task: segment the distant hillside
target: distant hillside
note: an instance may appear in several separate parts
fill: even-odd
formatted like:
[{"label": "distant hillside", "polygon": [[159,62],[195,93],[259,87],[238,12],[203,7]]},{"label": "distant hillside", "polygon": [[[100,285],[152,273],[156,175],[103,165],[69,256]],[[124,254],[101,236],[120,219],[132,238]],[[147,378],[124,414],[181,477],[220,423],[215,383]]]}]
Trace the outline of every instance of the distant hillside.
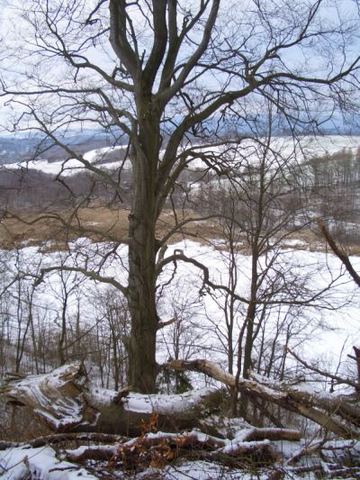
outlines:
[{"label": "distant hillside", "polygon": [[[1,152],[2,157],[12,161],[0,167],[0,199],[2,210],[40,212],[46,209],[69,209],[76,205],[84,207],[107,205],[129,208],[132,194],[132,173],[130,160],[125,162],[126,146],[107,146],[110,138],[82,134],[68,138],[68,142],[75,151],[82,154],[87,161],[98,168],[103,169],[119,182],[119,189],[117,193],[103,178],[90,172],[75,158],[67,161],[60,146],[44,151],[37,160],[30,160],[36,144],[32,141],[5,138]],[[345,233],[354,244],[360,241],[357,231],[360,220],[360,137],[326,136],[322,137],[303,137],[298,144],[289,137],[274,137],[271,147],[293,166],[287,172],[284,178],[284,199],[289,205],[301,203],[309,216],[319,216],[335,221],[341,234]],[[216,210],[216,205],[210,205],[216,189],[227,182],[226,176],[220,176],[205,163],[199,154],[181,176],[176,190],[172,196],[173,206],[212,213]],[[246,168],[256,168],[257,153],[251,140],[244,140],[239,149],[228,165],[239,182],[246,175]],[[218,149],[213,161],[216,167],[216,155],[221,154]],[[120,166],[122,174],[118,180]],[[307,221],[301,216],[300,222]],[[203,150],[200,144],[198,151]]]},{"label": "distant hillside", "polygon": [[[0,165],[14,163],[18,163],[35,159],[41,159],[45,158],[50,161],[56,161],[64,159],[64,150],[60,147],[52,144],[38,135],[24,136],[26,135],[0,136]],[[114,144],[114,136],[95,130],[87,130],[83,132],[73,132],[64,136],[64,143],[70,146],[76,153],[81,154],[94,149],[106,146],[110,146]],[[122,144],[126,140],[117,138],[117,144]]]}]

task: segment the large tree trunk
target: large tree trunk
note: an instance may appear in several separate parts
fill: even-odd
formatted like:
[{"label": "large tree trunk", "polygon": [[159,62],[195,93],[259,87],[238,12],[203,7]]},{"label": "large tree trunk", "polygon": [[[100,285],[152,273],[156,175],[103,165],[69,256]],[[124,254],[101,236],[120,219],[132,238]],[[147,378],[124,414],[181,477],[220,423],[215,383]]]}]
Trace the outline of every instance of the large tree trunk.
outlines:
[{"label": "large tree trunk", "polygon": [[156,277],[155,272],[155,257],[156,253],[155,242],[155,229],[154,220],[150,218],[151,212],[146,216],[145,203],[143,207],[144,213],[138,205],[130,216],[129,227],[130,236],[129,249],[128,305],[131,317],[131,330],[128,344],[129,362],[129,382],[132,390],[144,393],[151,393],[155,392],[156,368],[156,336],[158,320],[156,311],[155,296]]},{"label": "large tree trunk", "polygon": [[158,166],[161,138],[159,127],[160,119],[159,113],[155,111],[151,99],[151,95],[138,94],[137,105],[139,124],[139,129],[133,144],[133,177],[134,186],[132,208],[129,218],[129,264],[128,287],[128,304],[131,317],[131,333],[128,346],[129,354],[129,381],[132,390],[144,393],[154,393],[157,370],[156,365],[156,335],[158,324],[155,293],[156,289],[156,222],[159,214],[157,205],[158,189],[156,173]]}]

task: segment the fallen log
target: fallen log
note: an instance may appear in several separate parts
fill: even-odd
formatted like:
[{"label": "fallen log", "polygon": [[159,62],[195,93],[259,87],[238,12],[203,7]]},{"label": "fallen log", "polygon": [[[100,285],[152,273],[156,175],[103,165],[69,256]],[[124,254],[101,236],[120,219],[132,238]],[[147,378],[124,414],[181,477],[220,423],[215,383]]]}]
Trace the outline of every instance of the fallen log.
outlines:
[{"label": "fallen log", "polygon": [[37,448],[45,446],[71,442],[80,443],[84,442],[88,443],[92,442],[97,443],[113,443],[123,441],[124,437],[117,435],[94,432],[82,432],[80,433],[63,433],[41,436],[27,442],[18,442],[0,441],[0,451],[20,447],[25,445],[33,448]]},{"label": "fallen log", "polygon": [[[237,384],[238,390],[245,393],[250,397],[260,398],[285,409],[310,419],[327,430],[345,438],[358,438],[360,434],[360,406],[358,396],[353,394],[348,396],[326,393],[318,394],[308,391],[300,386],[292,386],[269,381],[259,377],[249,379],[240,378]],[[236,383],[235,377],[224,371],[216,363],[201,359],[191,361],[175,360],[168,363],[165,367],[179,371],[189,370],[204,373],[230,387],[235,387]]]},{"label": "fallen log", "polygon": [[66,457],[67,461],[72,462],[82,462],[86,460],[109,461],[115,456],[118,448],[117,444],[111,445],[89,446],[83,447],[83,446],[73,450],[66,450]]},{"label": "fallen log", "polygon": [[59,368],[50,373],[41,375],[30,375],[24,378],[12,378],[5,386],[1,387],[0,393],[5,397],[8,403],[29,407],[35,416],[39,418],[54,432],[90,432],[94,431],[112,434],[135,435],[141,434],[155,413],[157,427],[169,431],[178,431],[182,429],[196,427],[204,414],[218,407],[222,400],[222,392],[217,389],[207,389],[176,395],[143,395],[136,393],[130,393],[127,388],[119,392],[99,388],[92,385],[88,378],[84,367],[79,362]]},{"label": "fallen log", "polygon": [[280,441],[301,441],[301,434],[298,430],[281,428],[256,428],[254,427],[243,432],[241,437],[242,441],[248,441],[246,442],[267,440]]},{"label": "fallen log", "polygon": [[[157,428],[172,432],[199,426],[202,418],[212,410],[218,408],[222,400],[222,391],[215,388],[190,392],[180,395],[142,395],[125,390],[118,392],[102,389],[91,385],[84,368],[79,362],[55,370],[48,374],[12,379],[0,391],[9,402],[28,407],[55,432],[89,432],[94,431],[113,434],[138,435],[151,420],[153,414],[156,414]],[[356,438],[360,436],[360,408],[358,395],[350,396],[309,392],[300,386],[280,384],[259,377],[251,379],[240,379],[238,383],[239,390],[254,398],[261,399],[308,418],[319,424],[327,430],[345,438]],[[178,370],[191,370],[204,373],[231,387],[235,386],[235,377],[225,372],[215,363],[205,360],[184,361],[176,360],[167,364],[167,368]],[[284,432],[284,428],[277,431]]]},{"label": "fallen log", "polygon": [[59,368],[48,374],[40,375],[30,375],[26,377],[18,379],[10,378],[5,386],[1,387],[0,393],[5,396],[8,403],[18,406],[24,406],[28,407],[53,431],[59,432],[74,431],[80,425],[90,425],[96,423],[97,412],[86,401],[83,394],[86,381],[86,373],[82,364],[78,363],[74,363]]}]

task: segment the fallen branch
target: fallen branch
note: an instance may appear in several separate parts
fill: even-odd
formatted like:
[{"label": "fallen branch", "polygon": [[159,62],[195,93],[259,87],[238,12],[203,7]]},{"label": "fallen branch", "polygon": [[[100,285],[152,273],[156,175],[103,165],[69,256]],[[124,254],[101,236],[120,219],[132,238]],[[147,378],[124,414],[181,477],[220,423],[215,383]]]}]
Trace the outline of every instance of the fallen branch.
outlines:
[{"label": "fallen branch", "polygon": [[301,434],[298,430],[278,428],[252,428],[245,432],[241,439],[244,441],[259,441],[263,440],[282,441],[301,441]]},{"label": "fallen branch", "polygon": [[53,445],[61,443],[72,442],[84,442],[107,443],[114,443],[124,441],[124,437],[118,435],[95,432],[90,432],[86,433],[72,433],[60,434],[48,435],[39,437],[26,443],[33,448],[41,447],[47,445]]},{"label": "fallen branch", "polygon": [[261,465],[273,463],[278,460],[278,455],[276,451],[272,446],[269,440],[264,440],[260,441],[251,441],[247,442],[241,441],[237,442],[233,442],[214,453],[210,458],[219,460],[223,454],[224,455],[237,458],[237,460],[242,460],[246,459],[251,461],[251,463],[255,463]]},{"label": "fallen branch", "polygon": [[105,446],[101,446],[94,446],[80,447],[76,449],[66,451],[66,459],[71,462],[82,462],[86,460],[109,461],[116,455],[118,445]]},{"label": "fallen branch", "polygon": [[[310,419],[330,431],[345,438],[355,438],[360,436],[360,407],[357,399],[336,394],[318,395],[285,384],[266,382],[262,379],[246,379],[240,378],[237,386],[238,390],[244,392],[250,397],[254,396],[270,402],[290,411]],[[180,371],[189,370],[204,373],[221,382],[231,387],[235,387],[236,383],[235,377],[222,370],[218,365],[213,362],[202,360],[191,360],[193,361],[176,360],[169,362],[165,367]]]},{"label": "fallen branch", "polygon": [[214,461],[228,465],[241,465],[248,463],[262,465],[267,465],[278,460],[278,454],[269,440],[253,441],[238,441],[230,442],[195,431],[176,434],[159,432],[147,434],[129,441],[110,446],[83,447],[73,450],[67,450],[66,455],[67,460],[74,462],[80,462],[86,460],[106,460],[111,461],[112,466],[116,466],[126,470],[143,469],[150,467],[161,468],[170,462],[183,457]]}]

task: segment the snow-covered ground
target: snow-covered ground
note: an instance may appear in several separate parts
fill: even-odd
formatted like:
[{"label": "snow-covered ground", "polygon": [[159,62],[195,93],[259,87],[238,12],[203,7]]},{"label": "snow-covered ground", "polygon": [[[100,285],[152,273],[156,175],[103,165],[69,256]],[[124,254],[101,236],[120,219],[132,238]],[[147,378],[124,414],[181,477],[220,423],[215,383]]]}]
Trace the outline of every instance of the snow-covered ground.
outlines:
[{"label": "snow-covered ground", "polygon": [[[345,149],[355,154],[360,145],[360,136],[352,136],[330,135],[328,136],[304,136],[297,139],[290,137],[275,137],[270,141],[269,150],[276,155],[280,155],[285,159],[295,161],[300,163],[314,157],[321,157],[325,155],[331,155]],[[228,162],[234,165],[245,160],[250,163],[259,159],[259,149],[263,149],[268,140],[259,138],[260,143],[250,139],[245,139],[237,146],[231,144],[219,147],[193,147],[194,151],[201,153],[214,154],[224,153]],[[54,175],[70,176],[83,171],[86,167],[82,161],[74,158],[69,160],[50,162],[45,159],[4,165],[1,169],[32,169]],[[127,169],[132,168],[129,159],[123,165],[123,159],[107,161],[106,156],[118,151],[125,152],[127,146],[118,146],[99,148],[85,153],[82,158],[96,167],[111,170],[121,167]],[[194,169],[203,169],[205,164],[201,158],[193,158],[189,166]]]},{"label": "snow-covered ground", "polygon": [[[19,169],[40,171],[55,176],[71,176],[86,170],[86,162],[96,167],[100,167],[101,163],[101,168],[110,170],[118,168],[122,165],[122,161],[114,162],[102,163],[106,155],[110,154],[117,151],[123,151],[127,148],[123,146],[116,146],[114,147],[107,147],[95,149],[85,153],[81,159],[72,158],[67,160],[50,162],[46,159],[26,161],[24,162],[7,164],[2,166],[2,169],[6,169],[15,170]],[[123,168],[128,169],[130,168],[130,162],[128,159],[123,166]]]},{"label": "snow-covered ground", "polygon": [[56,458],[55,452],[51,447],[31,448],[22,446],[22,447],[13,448],[6,450],[0,452],[0,477],[4,480],[23,480],[28,478],[42,480],[91,480],[99,478],[91,474],[84,469],[65,461],[61,461]]},{"label": "snow-covered ground", "polygon": [[[342,268],[340,261],[332,254],[287,248],[282,250],[278,260],[276,270],[270,272],[266,285],[270,286],[284,276],[297,285],[304,283],[304,289],[297,296],[298,305],[289,310],[287,295],[280,293],[272,298],[274,303],[264,324],[266,339],[270,342],[276,336],[281,324],[284,330],[275,341],[280,350],[285,343],[285,332],[291,330],[293,334],[288,345],[309,360],[321,360],[327,368],[334,370],[340,360],[346,360],[346,354],[351,353],[352,346],[360,344],[360,324],[358,318],[360,303],[360,292]],[[168,264],[160,275],[158,291],[158,310],[161,320],[165,321],[175,316],[181,328],[175,332],[174,325],[161,329],[158,335],[158,361],[163,362],[174,355],[174,334],[178,335],[180,357],[192,358],[203,357],[218,361],[226,368],[226,356],[223,344],[226,332],[224,307],[225,297],[223,292],[202,289],[202,273],[193,264],[178,262]],[[34,277],[41,268],[59,265],[84,268],[99,272],[103,277],[110,277],[125,285],[127,276],[127,246],[121,246],[104,261],[104,256],[109,250],[109,245],[104,243],[96,244],[86,239],[80,239],[70,245],[70,252],[45,252],[39,247],[24,247],[17,255],[2,251],[3,257],[7,256],[7,272],[3,279],[4,283],[10,281],[20,270],[27,280],[23,282],[23,299],[27,296]],[[33,302],[34,318],[38,318],[49,325],[60,325],[59,319],[64,297],[64,281],[69,292],[67,317],[74,322],[79,308],[81,322],[88,327],[94,324],[99,318],[98,305],[100,296],[111,287],[85,278],[79,273],[74,273],[54,271],[46,275],[43,282],[37,286]],[[180,249],[190,258],[209,266],[210,278],[216,284],[228,285],[228,257],[226,250],[209,246],[202,245],[188,239],[168,247],[167,256]],[[249,296],[251,264],[250,257],[240,253],[237,255],[238,277],[237,294],[246,300]],[[236,320],[234,330],[235,340],[245,315],[246,302],[237,302]],[[18,327],[16,316],[17,303],[13,301],[6,307],[13,311],[14,320],[3,325],[4,329],[11,328],[14,336]],[[360,270],[360,258],[352,257],[355,269]],[[18,286],[15,282],[10,288],[15,299]],[[315,297],[308,305],[301,305],[304,300]]]},{"label": "snow-covered ground", "polygon": [[[285,306],[272,309],[266,323],[266,332],[270,339],[274,336],[281,317],[286,315],[294,324],[295,334],[290,343],[291,347],[308,361],[321,360],[328,370],[335,371],[342,354],[343,361],[353,345],[360,345],[360,325],[358,317],[360,302],[360,291],[343,271],[340,262],[334,255],[306,250],[304,244],[302,251],[285,244],[280,256],[279,267],[296,278],[299,284],[306,278],[307,289],[304,295],[316,294],[332,283],[331,289],[325,292],[315,303],[323,306],[300,306],[293,312],[288,313]],[[159,278],[158,308],[162,321],[176,315],[184,324],[180,340],[180,355],[189,358],[204,357],[217,361],[226,367],[226,356],[221,341],[225,325],[223,309],[224,295],[220,292],[201,291],[202,275],[192,264],[177,262],[176,266],[172,263],[167,265]],[[104,254],[110,250],[107,243],[93,243],[86,239],[79,239],[70,245],[70,252],[49,252],[40,247],[25,247],[18,252],[0,251],[0,258],[6,259],[7,268],[2,279],[5,284],[20,271],[24,277],[22,291],[25,299],[35,274],[42,268],[58,265],[84,267],[115,279],[125,285],[127,273],[127,247],[122,245],[104,261]],[[37,288],[33,303],[33,317],[47,322],[53,331],[58,322],[58,316],[63,302],[64,284],[69,292],[68,316],[75,318],[76,310],[80,306],[82,324],[90,325],[97,320],[94,297],[99,297],[108,287],[102,284],[95,285],[90,279],[80,280],[80,274],[53,272],[48,274]],[[51,447],[34,448],[23,445],[0,451],[0,476],[6,480],[20,480],[29,476],[42,480],[57,480],[94,479],[98,476],[75,464],[59,459]],[[186,460],[179,464],[166,466],[161,472],[161,479],[173,480],[221,478],[225,480],[238,479],[269,478],[269,471],[250,473],[240,469],[225,467],[212,462]],[[213,282],[226,285],[228,281],[227,261],[228,257],[226,250],[221,248],[221,242],[215,240],[212,247],[187,240],[168,247],[167,255],[171,255],[177,250],[181,250],[189,257],[207,265]],[[249,293],[250,257],[239,253],[237,260],[239,279],[237,294],[247,299]],[[158,337],[158,362],[166,361],[173,353],[173,325],[160,330]],[[131,394],[125,401],[125,408],[142,412],[152,411],[154,402],[164,407],[164,396],[154,396],[152,401],[144,402],[143,395]],[[300,443],[273,442],[285,460],[305,445]],[[165,405],[171,413],[192,402],[195,396],[205,392],[200,390],[181,397],[181,404],[168,402],[168,396]],[[15,300],[18,286],[15,282],[10,288],[10,304],[6,306],[15,314],[18,307]],[[233,440],[224,440],[226,452],[242,441],[243,428]],[[244,315],[245,306],[239,303],[235,337]],[[130,477],[140,479],[160,472],[151,468]],[[303,478],[281,466],[285,479],[298,479]],[[360,271],[360,257],[352,257],[354,268]],[[192,377],[195,386],[204,386],[204,379]],[[284,341],[284,335],[280,335],[277,341],[280,350]],[[101,395],[106,395],[106,390],[101,390]],[[270,277],[268,284],[274,280]],[[127,478],[125,473],[121,478]]]}]

